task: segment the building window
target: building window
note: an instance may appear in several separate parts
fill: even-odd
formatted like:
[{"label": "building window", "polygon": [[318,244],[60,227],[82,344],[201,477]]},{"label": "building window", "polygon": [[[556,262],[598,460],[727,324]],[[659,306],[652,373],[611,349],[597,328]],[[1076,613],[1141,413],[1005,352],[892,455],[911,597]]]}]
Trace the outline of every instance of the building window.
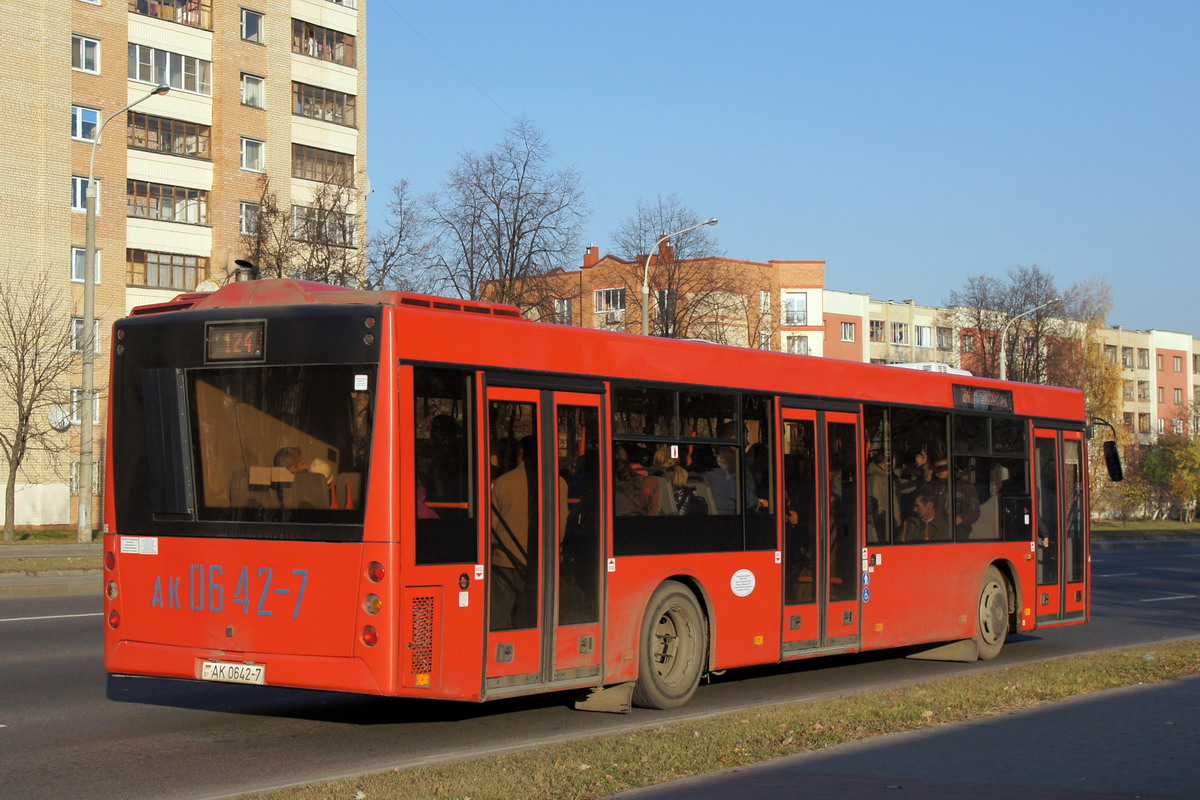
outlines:
[{"label": "building window", "polygon": [[293,33],[292,52],[350,67],[355,67],[355,36],[293,18]]},{"label": "building window", "polygon": [[1162,354],[1156,354],[1156,369],[1161,372],[1164,368],[1164,358]]},{"label": "building window", "polygon": [[800,335],[790,334],[785,337],[785,352],[792,354],[805,355],[809,355],[809,337],[805,335]]},{"label": "building window", "polygon": [[261,172],[265,171],[265,143],[258,140],[241,137],[241,168],[248,171]]},{"label": "building window", "polygon": [[[85,335],[84,326],[82,317],[72,317],[70,329],[70,353],[79,353],[83,352],[83,339]],[[92,340],[94,353],[100,353],[100,321],[98,318],[93,320]]]},{"label": "building window", "polygon": [[922,348],[928,348],[932,346],[932,330],[931,326],[919,326],[914,326],[916,342],[916,346]]},{"label": "building window", "polygon": [[356,96],[345,93],[300,83],[293,82],[293,114],[299,116],[351,127],[356,125]]},{"label": "building window", "polygon": [[1194,374],[1200,374],[1200,354],[1194,354],[1193,357],[1193,370],[1192,370]]},{"label": "building window", "polygon": [[211,0],[129,0],[129,11],[134,13],[207,30],[212,30],[212,21]]},{"label": "building window", "polygon": [[[70,423],[76,425],[80,425],[82,421],[81,416],[81,409],[82,387],[72,387],[70,394]],[[93,391],[92,404],[92,421],[94,427],[100,425],[100,404],[99,391]]]},{"label": "building window", "polygon": [[[86,250],[81,247],[71,247],[71,281],[77,283],[84,283]],[[96,250],[95,259],[93,281],[94,285],[99,285],[101,282],[101,250]]]},{"label": "building window", "polygon": [[243,105],[258,108],[265,108],[265,79],[258,76],[242,73],[241,78],[241,101]]},{"label": "building window", "polygon": [[[86,192],[88,184],[88,179],[83,176],[72,176],[71,193],[71,211],[82,213],[86,212]],[[96,191],[95,206],[97,217],[101,212],[101,181],[96,179]]]},{"label": "building window", "polygon": [[1157,400],[1160,404],[1164,402],[1164,387],[1159,386],[1161,387],[1157,387]]},{"label": "building window", "polygon": [[553,322],[560,324],[569,325],[573,323],[573,298],[554,298]]},{"label": "building window", "polygon": [[77,70],[94,74],[100,74],[100,44],[98,40],[73,34],[72,39],[72,68]]},{"label": "building window", "polygon": [[1165,419],[1159,417],[1156,422],[1157,424],[1157,433],[1161,435],[1165,433]]},{"label": "building window", "polygon": [[962,348],[964,353],[975,353],[975,336],[970,334],[964,334],[962,337]]},{"label": "building window", "polygon": [[1178,373],[1182,371],[1182,357],[1178,356],[1173,356],[1173,370]]},{"label": "building window", "polygon": [[790,326],[803,326],[808,324],[807,315],[807,292],[784,292],[783,298],[784,306],[784,315],[783,324]]},{"label": "building window", "polygon": [[760,305],[759,309],[761,314],[769,314],[771,310],[771,292],[768,290],[760,290]]},{"label": "building window", "polygon": [[884,332],[885,322],[881,320],[869,320],[869,337],[871,342],[885,342]]},{"label": "building window", "polygon": [[1149,400],[1150,395],[1149,392],[1149,381],[1137,381],[1138,391],[1138,400]]},{"label": "building window", "polygon": [[127,285],[190,291],[209,275],[209,261],[207,257],[156,252],[137,249],[127,249]]},{"label": "building window", "polygon": [[1181,405],[1183,402],[1183,390],[1180,388],[1175,388],[1173,391],[1173,397],[1175,405]]},{"label": "building window", "polygon": [[1151,431],[1150,413],[1138,413],[1138,433],[1150,433]]},{"label": "building window", "polygon": [[1125,428],[1132,430],[1134,426],[1134,414],[1131,412],[1123,412],[1123,423]]},{"label": "building window", "polygon": [[[98,495],[101,493],[101,482],[104,473],[103,464],[103,458],[98,456],[93,459],[92,476],[92,493]],[[79,479],[79,469],[80,465],[78,460],[74,460],[70,463],[69,486],[69,493],[72,495],[78,495]],[[93,419],[98,421],[98,415],[94,415]]]},{"label": "building window", "polygon": [[1138,367],[1142,369],[1149,369],[1149,350],[1144,348],[1139,348],[1137,352],[1138,354]]},{"label": "building window", "polygon": [[1123,399],[1133,399],[1134,395],[1134,381],[1130,380],[1125,380],[1123,383]]},{"label": "building window", "polygon": [[1177,435],[1181,435],[1184,431],[1184,425],[1183,420],[1179,419],[1172,419],[1172,432]]},{"label": "building window", "polygon": [[768,332],[759,332],[759,349],[764,350],[772,350],[772,335]]},{"label": "building window", "polygon": [[937,346],[939,350],[948,351],[952,349],[953,343],[953,332],[951,328],[943,327],[937,327]]},{"label": "building window", "polygon": [[1133,348],[1131,347],[1121,347],[1121,362],[1123,367],[1128,368],[1132,368],[1134,363]]},{"label": "building window", "polygon": [[127,114],[128,146],[131,148],[211,160],[210,140],[211,128],[205,125],[138,113],[132,111]]},{"label": "building window", "polygon": [[597,313],[618,312],[624,312],[626,305],[626,288],[607,288],[594,290],[594,308]]},{"label": "building window", "polygon": [[162,221],[204,225],[208,224],[207,215],[208,191],[132,180],[127,180],[127,216],[132,217]]},{"label": "building window", "polygon": [[855,331],[856,325],[852,322],[841,322],[841,340],[845,342],[855,342]]},{"label": "building window", "polygon": [[891,322],[891,342],[894,344],[909,344],[908,324],[900,322]]},{"label": "building window", "polygon": [[137,44],[131,42],[128,46],[128,79],[155,84],[167,84],[173,89],[205,95],[211,95],[210,77],[211,62],[197,58]]},{"label": "building window", "polygon": [[296,205],[292,205],[293,238],[306,242],[344,247],[355,247],[355,238],[356,216],[351,214]]},{"label": "building window", "polygon": [[354,159],[353,155],[297,144],[292,144],[292,177],[330,183],[351,184],[354,170]]},{"label": "building window", "polygon": [[84,141],[94,141],[99,123],[99,110],[80,106],[72,106],[72,138]]},{"label": "building window", "polygon": [[247,9],[241,9],[241,38],[246,41],[263,44],[263,14],[258,12]]},{"label": "building window", "polygon": [[239,228],[242,235],[254,236],[258,234],[259,228],[258,229],[260,205],[256,203],[241,202],[239,216]]}]

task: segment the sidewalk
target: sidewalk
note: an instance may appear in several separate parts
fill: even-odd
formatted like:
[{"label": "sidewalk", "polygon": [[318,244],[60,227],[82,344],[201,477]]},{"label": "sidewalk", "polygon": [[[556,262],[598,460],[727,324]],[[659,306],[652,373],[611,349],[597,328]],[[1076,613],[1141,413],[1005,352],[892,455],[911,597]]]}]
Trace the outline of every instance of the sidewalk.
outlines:
[{"label": "sidewalk", "polygon": [[621,800],[738,800],[748,797],[875,800],[913,798],[925,800],[998,800],[1019,797],[1053,800],[1114,800],[1118,798],[1196,798],[1200,783],[1200,675],[1163,683],[1111,690],[1034,708],[910,733],[891,735],[619,794]]},{"label": "sidewalk", "polygon": [[99,562],[102,552],[102,542],[96,541],[88,544],[71,543],[61,544],[22,544],[0,545],[0,559],[83,557],[90,557],[96,559],[97,568],[81,570],[53,570],[26,572],[0,572],[0,598],[86,594],[99,594],[103,588]]}]

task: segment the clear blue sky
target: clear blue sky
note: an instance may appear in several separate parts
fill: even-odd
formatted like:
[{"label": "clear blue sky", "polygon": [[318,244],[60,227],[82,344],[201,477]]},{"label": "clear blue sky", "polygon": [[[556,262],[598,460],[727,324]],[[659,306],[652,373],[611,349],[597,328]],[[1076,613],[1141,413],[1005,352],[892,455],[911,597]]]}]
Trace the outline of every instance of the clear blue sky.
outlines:
[{"label": "clear blue sky", "polygon": [[727,256],[749,260],[824,259],[827,287],[937,305],[970,276],[1036,264],[1054,274],[1061,289],[1088,277],[1105,277],[1115,289],[1110,325],[1200,332],[1200,2],[759,2],[549,1],[414,3],[401,0],[368,0],[368,171],[375,192],[368,206],[372,226],[379,224],[391,183],[406,177],[417,194],[436,190],[463,150],[485,150],[500,140],[514,118],[524,115],[543,131],[560,163],[580,170],[593,211],[587,237],[607,253],[613,228],[642,200],[675,193],[699,215],[721,218],[713,230]]}]

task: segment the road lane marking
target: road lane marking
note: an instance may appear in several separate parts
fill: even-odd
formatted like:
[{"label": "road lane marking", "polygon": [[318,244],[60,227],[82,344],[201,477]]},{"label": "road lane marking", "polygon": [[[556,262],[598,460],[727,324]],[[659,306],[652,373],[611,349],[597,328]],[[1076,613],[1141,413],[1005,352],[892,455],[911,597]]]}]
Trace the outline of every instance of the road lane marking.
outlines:
[{"label": "road lane marking", "polygon": [[1185,595],[1179,595],[1154,598],[1145,598],[1141,599],[1141,602],[1153,602],[1173,600],[1184,599],[1191,599],[1196,597],[1196,595],[1189,594]]},{"label": "road lane marking", "polygon": [[103,612],[96,612],[92,613],[71,614],[61,615],[54,615],[30,617],[8,618],[0,619],[0,623],[7,622],[45,620],[103,616]]},{"label": "road lane marking", "polygon": [[1126,573],[1119,573],[1097,574],[1093,576],[1095,577],[1102,578],[1117,577],[1134,576],[1140,574],[1136,572],[1128,572]]}]

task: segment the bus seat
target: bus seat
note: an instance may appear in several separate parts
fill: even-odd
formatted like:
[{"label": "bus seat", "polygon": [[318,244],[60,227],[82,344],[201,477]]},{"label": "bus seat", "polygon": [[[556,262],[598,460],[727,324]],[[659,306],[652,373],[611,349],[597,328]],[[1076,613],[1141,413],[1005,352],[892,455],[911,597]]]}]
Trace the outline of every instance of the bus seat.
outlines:
[{"label": "bus seat", "polygon": [[705,501],[709,515],[715,515],[717,511],[714,497],[706,479],[701,475],[690,474],[687,481],[689,486]]},{"label": "bus seat", "polygon": [[644,479],[644,485],[653,492],[657,490],[660,500],[658,514],[668,516],[677,516],[679,512],[670,483],[666,478],[652,475]]},{"label": "bus seat", "polygon": [[249,484],[249,472],[245,470],[239,470],[232,473],[230,484],[230,508],[278,508],[279,504],[278,494],[268,485]]},{"label": "bus seat", "polygon": [[334,494],[336,507],[340,509],[361,509],[361,473],[353,472],[347,472],[336,475],[331,487]]},{"label": "bus seat", "polygon": [[285,506],[292,509],[302,508],[325,509],[329,507],[328,490],[324,476],[318,473],[300,472],[294,474],[294,481],[290,484],[283,485],[283,495]]}]

